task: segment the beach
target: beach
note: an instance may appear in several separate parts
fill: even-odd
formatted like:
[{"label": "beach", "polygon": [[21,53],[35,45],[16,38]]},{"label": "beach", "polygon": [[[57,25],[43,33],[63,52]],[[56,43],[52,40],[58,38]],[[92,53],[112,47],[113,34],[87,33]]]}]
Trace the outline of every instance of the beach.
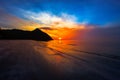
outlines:
[{"label": "beach", "polygon": [[0,80],[119,80],[120,78],[120,54],[119,47],[118,45],[114,43],[114,45],[112,44],[96,43],[96,45],[94,41],[94,44],[89,42],[71,41],[67,41],[55,40],[47,42],[42,41],[24,40],[1,40],[0,43]]}]

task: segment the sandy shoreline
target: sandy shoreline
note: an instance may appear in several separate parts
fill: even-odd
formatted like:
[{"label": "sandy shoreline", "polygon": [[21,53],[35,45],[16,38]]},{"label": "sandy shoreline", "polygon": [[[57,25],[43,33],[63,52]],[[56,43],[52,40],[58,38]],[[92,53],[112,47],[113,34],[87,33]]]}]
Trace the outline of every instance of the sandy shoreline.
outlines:
[{"label": "sandy shoreline", "polygon": [[71,43],[67,45],[61,44],[63,43],[58,44],[58,42],[47,42],[28,40],[0,40],[0,80],[81,80],[79,79],[86,80],[111,80],[116,79],[114,80],[120,79],[119,75],[120,71],[119,69],[120,65],[120,63],[119,56],[116,55],[117,53],[114,55],[118,57],[119,58],[114,58],[107,56],[105,56],[109,54],[105,54],[99,55],[95,53],[90,53],[82,52],[78,51],[86,48],[88,48],[83,45],[77,46],[76,45]]},{"label": "sandy shoreline", "polygon": [[42,79],[43,80],[55,79],[56,73],[55,75],[54,70],[52,73],[52,70],[45,59],[44,58],[40,53],[36,52],[34,48],[33,48],[36,43],[37,45],[36,41],[21,41],[17,40],[15,41],[9,40],[3,41],[5,40],[1,41],[0,42],[0,80],[38,80]]}]

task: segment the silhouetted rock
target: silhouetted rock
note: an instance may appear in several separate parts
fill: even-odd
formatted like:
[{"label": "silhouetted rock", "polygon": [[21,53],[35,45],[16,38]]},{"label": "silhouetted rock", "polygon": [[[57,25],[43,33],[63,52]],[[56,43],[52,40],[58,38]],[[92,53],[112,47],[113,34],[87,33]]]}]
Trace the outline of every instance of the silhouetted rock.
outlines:
[{"label": "silhouetted rock", "polygon": [[52,39],[49,35],[37,28],[38,29],[36,29],[32,31],[25,31],[16,29],[8,30],[0,30],[0,39],[8,39],[6,40],[12,39],[10,40],[14,39],[12,40],[16,39],[29,40],[34,40],[47,41],[52,40]]}]

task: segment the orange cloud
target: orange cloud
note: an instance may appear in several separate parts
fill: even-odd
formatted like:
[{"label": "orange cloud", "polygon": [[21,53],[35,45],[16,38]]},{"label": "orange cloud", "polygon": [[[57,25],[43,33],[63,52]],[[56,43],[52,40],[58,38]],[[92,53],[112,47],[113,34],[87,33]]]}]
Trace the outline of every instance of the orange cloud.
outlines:
[{"label": "orange cloud", "polygon": [[[56,27],[51,28],[45,27],[47,28],[43,27],[45,28],[41,28],[44,32],[48,33],[52,38],[53,36],[53,39],[60,39],[58,38],[65,39],[73,39],[74,35],[75,37],[78,30],[81,31],[85,29],[86,29],[84,25],[75,25],[73,26],[78,26],[73,28],[71,27],[72,28],[66,27],[59,28],[61,27],[55,28]],[[54,24],[54,26],[55,26],[55,25]]]}]

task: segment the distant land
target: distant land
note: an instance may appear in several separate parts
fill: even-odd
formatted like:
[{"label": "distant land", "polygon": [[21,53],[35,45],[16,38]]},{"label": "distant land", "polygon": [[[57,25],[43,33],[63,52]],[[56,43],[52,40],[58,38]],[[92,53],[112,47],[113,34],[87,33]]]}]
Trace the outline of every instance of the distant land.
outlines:
[{"label": "distant land", "polygon": [[10,29],[12,30],[8,29],[0,29],[0,40],[32,40],[45,41],[53,40],[48,34],[44,32],[37,28],[35,30],[31,31],[27,31],[16,29]]}]

